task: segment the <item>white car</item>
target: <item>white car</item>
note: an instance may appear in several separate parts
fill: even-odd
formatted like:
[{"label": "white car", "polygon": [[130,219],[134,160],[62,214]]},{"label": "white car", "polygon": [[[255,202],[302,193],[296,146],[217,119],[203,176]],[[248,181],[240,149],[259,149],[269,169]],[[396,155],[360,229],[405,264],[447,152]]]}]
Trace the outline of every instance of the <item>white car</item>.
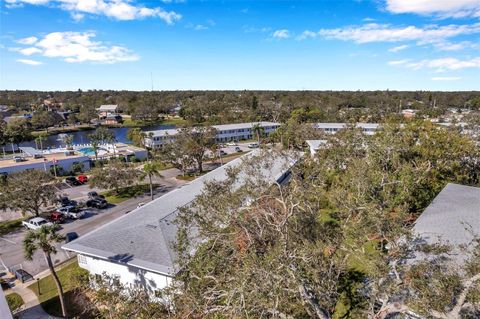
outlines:
[{"label": "white car", "polygon": [[61,213],[67,218],[75,219],[79,219],[85,216],[86,212],[81,210],[79,210],[74,206],[64,206],[66,207],[61,207],[56,210]]},{"label": "white car", "polygon": [[22,222],[22,225],[28,229],[35,230],[36,230],[42,227],[43,226],[50,226],[54,225],[50,222],[49,222],[43,218],[39,217],[36,217]]},{"label": "white car", "polygon": [[229,142],[228,144],[227,142],[227,146],[237,146],[237,143],[233,142]]},{"label": "white car", "polygon": [[248,144],[248,148],[258,148],[259,146],[259,144],[255,142],[256,143],[252,143]]}]

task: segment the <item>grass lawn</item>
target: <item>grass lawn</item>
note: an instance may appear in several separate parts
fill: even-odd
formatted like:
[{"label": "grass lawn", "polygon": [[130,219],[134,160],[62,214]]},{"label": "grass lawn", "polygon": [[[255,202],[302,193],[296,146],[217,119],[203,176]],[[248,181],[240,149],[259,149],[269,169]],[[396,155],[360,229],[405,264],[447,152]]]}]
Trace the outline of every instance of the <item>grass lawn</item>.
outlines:
[{"label": "grass lawn", "polygon": [[[64,292],[68,311],[70,316],[74,316],[82,313],[82,309],[78,309],[74,302],[76,293],[75,288],[75,282],[71,277],[75,275],[86,271],[78,266],[76,258],[74,261],[63,265],[58,269],[57,267],[57,274],[61,281]],[[56,286],[52,276],[50,275],[39,281],[40,285],[40,295],[38,289],[37,282],[36,282],[27,287],[34,292],[38,297],[43,309],[50,315],[59,316],[61,315],[61,309]]]},{"label": "grass lawn", "polygon": [[170,118],[167,118],[163,121],[161,121],[160,125],[182,125],[187,123],[187,121],[182,118],[178,117],[174,117]]},{"label": "grass lawn", "polygon": [[16,230],[22,227],[22,224],[21,224],[24,219],[22,218],[20,219],[12,220],[8,221],[0,222],[0,236],[7,234]]},{"label": "grass lawn", "polygon": [[[119,189],[116,193],[114,189],[103,193],[101,194],[104,195],[106,200],[110,203],[114,204],[118,204],[128,199],[142,195],[150,192],[150,188],[149,184],[143,184],[139,185],[135,185]],[[154,189],[158,187],[158,184],[153,184]]]},{"label": "grass lawn", "polygon": [[8,295],[7,294],[6,298],[8,305],[11,311],[13,312],[19,308],[24,304],[24,302],[22,298],[19,294],[15,293],[12,293]]}]

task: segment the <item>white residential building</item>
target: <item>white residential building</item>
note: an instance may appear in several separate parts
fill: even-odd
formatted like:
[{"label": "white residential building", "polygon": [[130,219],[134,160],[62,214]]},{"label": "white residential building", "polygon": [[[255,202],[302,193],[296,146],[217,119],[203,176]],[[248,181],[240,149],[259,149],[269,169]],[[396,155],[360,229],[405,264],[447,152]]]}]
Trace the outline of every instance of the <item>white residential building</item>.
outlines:
[{"label": "white residential building", "polygon": [[105,117],[111,114],[117,114],[118,109],[118,105],[101,105],[97,110],[99,114],[99,116],[103,116]]},{"label": "white residential building", "polygon": [[[261,150],[256,150],[200,177],[188,184],[170,192],[151,202],[63,246],[63,249],[78,253],[78,261],[80,266],[96,276],[107,275],[117,277],[119,281],[125,285],[138,285],[144,287],[152,293],[169,285],[176,271],[176,253],[172,246],[176,239],[178,225],[174,221],[179,213],[179,208],[189,204],[203,191],[204,183],[215,180],[219,181],[227,179],[227,168],[241,165],[244,160],[256,155],[268,165],[263,165],[257,177],[272,184],[276,182],[281,184],[288,179],[290,167],[295,163],[295,159],[286,157],[274,158],[266,154]],[[241,173],[239,184],[243,178]]]},{"label": "white residential building", "polygon": [[[322,131],[329,134],[334,134],[343,129],[347,128],[350,125],[346,123],[315,123],[313,126],[314,128]],[[375,132],[380,126],[380,124],[374,123],[356,123],[354,127],[362,129],[365,134],[369,135],[373,135]]]},{"label": "white residential building", "polygon": [[[55,165],[64,172],[68,172],[71,171],[73,166],[78,163],[82,165],[84,171],[89,171],[91,159],[87,155],[76,153],[71,151],[67,151],[48,154],[34,149],[30,147],[21,147],[22,153],[18,154],[17,159],[4,159],[0,160],[0,174],[8,174],[20,171],[33,169],[46,171],[50,172],[50,169]],[[56,172],[60,174],[62,172]]]},{"label": "white residential building", "polygon": [[[269,135],[280,127],[281,123],[269,122],[251,122],[249,123],[226,124],[222,125],[213,125],[217,132],[216,139],[219,142],[237,141],[255,138],[255,133],[253,129],[258,124],[262,129],[264,135]],[[151,148],[156,148],[161,146],[164,144],[173,140],[178,132],[178,129],[167,129],[163,130],[149,131],[145,133],[152,136],[146,139],[146,145]]]}]

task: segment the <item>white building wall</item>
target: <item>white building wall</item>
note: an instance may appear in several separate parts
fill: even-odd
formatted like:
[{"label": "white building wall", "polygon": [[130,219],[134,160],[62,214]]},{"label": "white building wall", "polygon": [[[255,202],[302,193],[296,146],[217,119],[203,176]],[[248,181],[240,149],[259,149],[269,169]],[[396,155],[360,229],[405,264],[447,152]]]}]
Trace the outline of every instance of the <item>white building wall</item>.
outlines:
[{"label": "white building wall", "polygon": [[[217,128],[216,140],[219,142],[237,141],[250,139],[254,139],[256,136],[255,132],[253,132],[251,124],[242,128],[230,129],[225,129]],[[155,136],[152,138],[147,138],[145,145],[152,148],[154,147],[158,147],[166,143],[171,142],[174,138],[174,133],[170,129],[169,135],[163,136]],[[260,122],[260,125],[263,129],[263,134],[268,136],[281,126],[278,124],[274,124],[262,125]]]},{"label": "white building wall", "polygon": [[141,286],[147,288],[148,291],[154,294],[156,290],[160,290],[170,285],[172,278],[166,275],[152,272],[126,265],[108,261],[80,254],[77,255],[79,266],[87,270],[92,275],[101,275],[106,274],[113,277],[118,276],[118,280],[124,285],[133,287],[136,286]]}]

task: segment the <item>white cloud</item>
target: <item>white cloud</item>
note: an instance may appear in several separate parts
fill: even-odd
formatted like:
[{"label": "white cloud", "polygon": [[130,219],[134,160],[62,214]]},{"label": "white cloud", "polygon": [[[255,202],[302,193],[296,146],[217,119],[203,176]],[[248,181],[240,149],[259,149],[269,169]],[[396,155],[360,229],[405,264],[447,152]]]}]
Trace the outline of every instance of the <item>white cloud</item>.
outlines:
[{"label": "white cloud", "polygon": [[480,48],[479,44],[468,41],[463,41],[454,43],[447,41],[438,41],[440,42],[433,43],[434,47],[442,51],[456,51],[468,48],[476,49]]},{"label": "white cloud", "polygon": [[389,65],[405,67],[410,69],[417,70],[421,69],[426,68],[434,69],[435,72],[443,72],[451,70],[459,70],[469,68],[480,68],[480,57],[473,58],[468,60],[460,60],[456,58],[452,57],[445,57],[447,58],[431,59],[427,59],[414,62],[407,59],[403,60],[391,61],[388,62]]},{"label": "white cloud", "polygon": [[208,27],[204,25],[200,24],[196,25],[195,25],[193,29],[197,31],[206,30],[208,29]]},{"label": "white cloud", "polygon": [[40,54],[43,56],[53,58],[60,58],[67,62],[73,63],[80,62],[84,62],[113,63],[127,61],[137,61],[139,57],[126,48],[121,46],[109,46],[99,41],[91,40],[97,35],[93,32],[53,32],[35,42],[33,46],[21,49],[17,48],[14,50],[24,55]]},{"label": "white cloud", "polygon": [[28,59],[17,59],[16,61],[20,63],[26,64],[29,65],[37,66],[42,64],[42,62]]},{"label": "white cloud", "polygon": [[431,80],[436,81],[454,81],[459,80],[462,78],[460,77],[432,77]]},{"label": "white cloud", "polygon": [[387,24],[380,24],[372,23],[359,26],[351,26],[342,28],[328,29],[321,29],[316,35],[330,39],[335,39],[347,41],[353,41],[357,43],[386,42],[415,41],[419,41],[419,43],[431,43],[437,41],[462,35],[480,33],[480,23],[465,25],[447,25],[443,26],[431,25],[424,27],[411,26],[401,27],[393,27]]},{"label": "white cloud", "polygon": [[29,56],[37,53],[41,53],[43,51],[38,48],[34,47],[29,47],[27,48],[17,48],[13,51],[16,51],[22,54],[22,55],[26,55]]},{"label": "white cloud", "polygon": [[386,9],[393,13],[411,13],[423,15],[433,15],[445,18],[450,17],[462,17],[473,16],[480,17],[480,0],[386,0]]},{"label": "white cloud", "polygon": [[71,12],[72,17],[76,20],[82,19],[87,14],[98,15],[102,15],[119,20],[129,20],[140,19],[150,17],[156,17],[161,19],[168,24],[172,24],[181,19],[181,15],[173,11],[167,11],[159,7],[151,8],[145,7],[141,5],[134,5],[131,0],[4,0],[10,5],[19,5],[23,4],[38,5],[54,5],[64,10]]},{"label": "white cloud", "polygon": [[296,38],[299,40],[304,40],[308,38],[315,38],[318,34],[315,32],[308,30],[304,30],[301,35]]},{"label": "white cloud", "polygon": [[388,50],[390,52],[398,52],[402,50],[406,49],[410,46],[408,45],[401,45],[399,46],[393,47]]},{"label": "white cloud", "polygon": [[389,61],[388,64],[391,65],[404,65],[410,61],[409,59],[402,59],[404,60],[399,60]]},{"label": "white cloud", "polygon": [[280,29],[282,30],[277,30],[273,32],[272,36],[275,38],[281,39],[285,39],[290,37],[290,34],[289,30],[285,29]]},{"label": "white cloud", "polygon": [[17,40],[17,43],[27,45],[31,45],[38,41],[38,38],[33,36],[31,37],[29,37]]}]

